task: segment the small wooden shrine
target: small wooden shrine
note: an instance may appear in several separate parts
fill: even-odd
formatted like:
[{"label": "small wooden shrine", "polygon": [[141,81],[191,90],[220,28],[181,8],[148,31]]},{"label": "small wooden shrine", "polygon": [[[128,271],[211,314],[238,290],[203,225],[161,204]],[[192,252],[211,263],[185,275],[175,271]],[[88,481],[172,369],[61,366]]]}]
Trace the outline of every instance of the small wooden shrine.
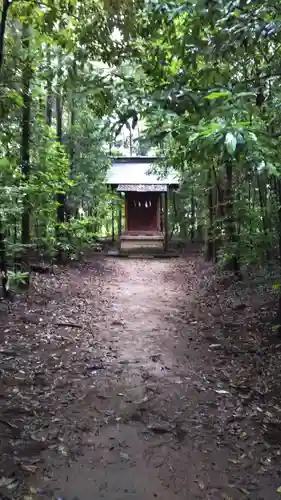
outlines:
[{"label": "small wooden shrine", "polygon": [[[118,223],[118,237],[117,239],[119,250],[124,251],[147,249],[156,249],[164,251],[168,250],[168,234],[169,196],[172,191],[178,187],[178,181],[174,172],[168,172],[164,179],[159,177],[151,172],[153,165],[157,158],[147,157],[118,157],[112,159],[112,165],[109,170],[106,182],[111,188],[112,192],[118,193],[119,198]],[[114,228],[114,219],[115,215],[113,211],[112,235],[112,239],[115,240]]]}]

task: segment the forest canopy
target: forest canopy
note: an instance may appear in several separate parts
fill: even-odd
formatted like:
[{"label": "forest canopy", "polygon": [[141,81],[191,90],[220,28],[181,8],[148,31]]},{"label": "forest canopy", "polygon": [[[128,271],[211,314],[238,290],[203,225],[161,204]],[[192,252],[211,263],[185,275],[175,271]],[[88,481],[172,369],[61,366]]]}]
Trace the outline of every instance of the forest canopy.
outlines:
[{"label": "forest canopy", "polygon": [[34,252],[47,256],[74,255],[97,236],[110,232],[111,196],[107,191],[104,182],[111,155],[159,155],[162,159],[158,167],[160,171],[172,165],[181,176],[181,186],[176,198],[176,207],[170,206],[171,233],[185,240],[205,241],[206,257],[240,274],[241,267],[257,263],[264,266],[276,261],[281,251],[281,195],[279,149],[281,133],[280,110],[280,53],[281,7],[278,1],[181,0],[166,2],[157,0],[93,1],[58,0],[32,1],[4,0],[1,13],[0,48],[1,87],[0,92],[1,133],[0,138],[0,255],[2,276],[10,272],[16,277],[14,263],[23,255]]}]

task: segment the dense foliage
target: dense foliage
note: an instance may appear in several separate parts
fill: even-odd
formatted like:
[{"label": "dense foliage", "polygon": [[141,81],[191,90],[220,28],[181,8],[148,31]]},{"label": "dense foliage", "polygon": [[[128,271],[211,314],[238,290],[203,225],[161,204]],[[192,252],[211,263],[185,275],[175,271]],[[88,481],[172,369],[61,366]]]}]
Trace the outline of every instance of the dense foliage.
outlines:
[{"label": "dense foliage", "polygon": [[281,7],[278,1],[175,0],[167,3],[159,0],[113,2],[97,0],[80,3],[73,0],[48,0],[45,4],[31,0],[22,2],[4,0],[0,36],[1,91],[1,173],[0,247],[2,275],[7,273],[10,261],[16,261],[18,253],[34,250],[50,255],[61,255],[61,251],[75,252],[97,234],[109,228],[110,210],[103,182],[108,164],[108,156],[122,150],[124,141],[130,154],[146,154],[149,149],[164,156],[160,170],[171,164],[179,171],[182,181],[173,212],[174,230],[183,238],[198,239],[206,241],[206,256],[240,274],[241,266],[258,263],[264,266],[281,254],[281,191],[279,157],[281,131],[280,112],[280,53]]},{"label": "dense foliage", "polygon": [[164,4],[152,2],[148,5],[146,22],[142,21],[142,36],[138,44],[143,70],[147,76],[148,92],[151,97],[150,132],[157,130],[156,140],[164,146],[166,161],[181,170],[183,179],[182,191],[185,207],[189,209],[190,221],[206,228],[207,258],[221,259],[238,272],[240,265],[270,259],[278,246],[280,230],[280,192],[278,147],[280,140],[280,95],[278,58],[280,53],[280,4],[276,2],[241,2],[208,1],[188,2],[181,1]]},{"label": "dense foliage", "polygon": [[[103,230],[110,215],[103,182],[108,164],[108,155],[113,135],[110,120],[115,104],[113,91],[103,92],[103,82],[105,78],[112,80],[108,68],[117,66],[124,57],[132,17],[134,13],[134,3],[130,1],[119,6],[115,3],[96,1],[78,3],[72,0],[61,0],[44,2],[4,0],[1,15],[0,48],[0,69],[1,73],[0,104],[1,123],[0,146],[0,257],[4,291],[11,278],[24,280],[26,268],[21,265],[35,254],[61,258],[73,255],[93,238],[97,232]],[[114,30],[118,30],[121,37],[114,38]]]}]

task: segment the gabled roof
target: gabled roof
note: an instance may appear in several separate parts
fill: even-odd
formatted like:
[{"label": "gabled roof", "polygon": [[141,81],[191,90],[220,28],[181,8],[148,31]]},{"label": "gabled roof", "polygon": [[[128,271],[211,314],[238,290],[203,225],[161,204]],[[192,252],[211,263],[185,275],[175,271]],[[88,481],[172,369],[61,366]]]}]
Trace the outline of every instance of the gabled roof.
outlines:
[{"label": "gabled roof", "polygon": [[112,164],[107,174],[106,183],[112,185],[126,184],[127,185],[179,185],[179,180],[174,170],[170,169],[167,176],[160,178],[154,174],[149,174],[148,172],[153,166],[153,164],[160,158],[152,157],[116,157],[112,159]]}]

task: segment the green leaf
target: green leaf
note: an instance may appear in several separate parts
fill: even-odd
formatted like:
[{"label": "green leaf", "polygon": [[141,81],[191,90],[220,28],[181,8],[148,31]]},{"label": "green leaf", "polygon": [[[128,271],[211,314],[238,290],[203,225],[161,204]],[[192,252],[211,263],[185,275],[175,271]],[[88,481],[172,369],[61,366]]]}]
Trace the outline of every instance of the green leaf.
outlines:
[{"label": "green leaf", "polygon": [[228,132],[225,137],[225,144],[227,152],[232,155],[235,153],[237,144],[237,140],[235,136],[230,132]]},{"label": "green leaf", "polygon": [[243,144],[244,142],[244,136],[243,138],[242,134],[238,133],[236,137],[238,145],[239,144]]},{"label": "green leaf", "polygon": [[23,101],[22,97],[19,93],[14,90],[9,90],[6,95],[8,99],[14,102],[14,104],[15,104],[20,107],[23,105]]},{"label": "green leaf", "polygon": [[281,486],[279,486],[276,491],[278,491],[276,492],[281,494]]},{"label": "green leaf", "polygon": [[256,97],[256,93],[254,92],[242,92],[238,93],[234,96],[239,98],[242,97]]},{"label": "green leaf", "polygon": [[199,133],[194,133],[189,137],[189,141],[190,143],[195,141],[200,135]]},{"label": "green leaf", "polygon": [[214,91],[203,98],[210,100],[211,100],[219,98],[229,97],[232,94],[228,91]]},{"label": "green leaf", "polygon": [[0,158],[0,169],[3,169],[9,167],[9,160],[7,158],[3,157],[4,158]]},{"label": "green leaf", "polygon": [[257,142],[257,138],[256,134],[252,133],[254,132],[249,132],[249,137],[255,142]]}]

